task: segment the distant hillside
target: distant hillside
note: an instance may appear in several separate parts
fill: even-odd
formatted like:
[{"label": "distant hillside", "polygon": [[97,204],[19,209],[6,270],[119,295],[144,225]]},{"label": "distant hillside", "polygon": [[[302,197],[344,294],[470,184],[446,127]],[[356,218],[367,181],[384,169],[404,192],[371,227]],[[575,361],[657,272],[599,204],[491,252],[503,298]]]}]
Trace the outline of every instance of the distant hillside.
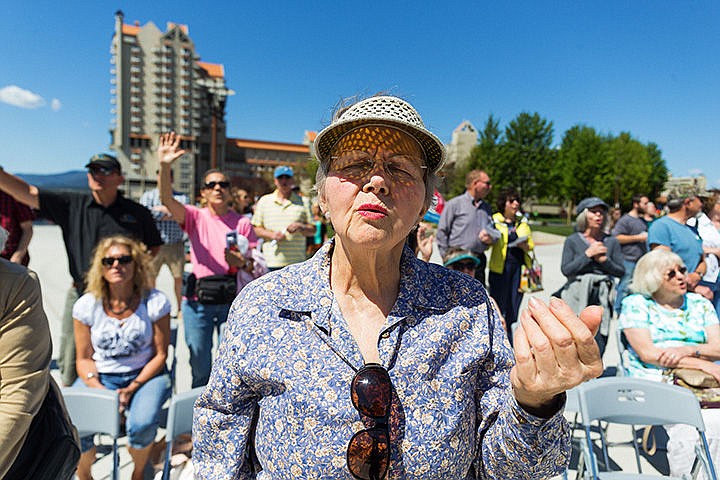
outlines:
[{"label": "distant hillside", "polygon": [[42,175],[40,174],[24,174],[20,173],[16,175],[29,183],[36,186],[49,189],[87,191],[88,187],[86,170],[76,170],[62,173]]}]

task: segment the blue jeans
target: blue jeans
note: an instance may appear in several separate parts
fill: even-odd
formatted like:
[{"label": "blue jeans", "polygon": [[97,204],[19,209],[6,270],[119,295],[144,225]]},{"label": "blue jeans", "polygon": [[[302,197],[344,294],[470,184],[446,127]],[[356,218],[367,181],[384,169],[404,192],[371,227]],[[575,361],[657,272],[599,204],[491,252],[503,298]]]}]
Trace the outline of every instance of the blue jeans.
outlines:
[{"label": "blue jeans", "polygon": [[230,308],[230,304],[213,305],[200,303],[194,300],[182,299],[182,310],[185,340],[190,352],[190,363],[192,378],[192,388],[206,385],[209,380],[212,361],[212,343],[214,331],[217,327],[219,340],[221,338]]},{"label": "blue jeans", "polygon": [[[136,449],[141,449],[146,447],[154,441],[159,423],[159,415],[165,402],[171,396],[171,384],[169,374],[165,372],[148,381],[137,390],[132,397],[129,405],[125,412],[126,418],[125,423],[129,447]],[[126,387],[136,378],[140,370],[124,373],[99,373],[98,377],[100,382],[108,389],[113,390]],[[84,453],[93,447],[93,435],[81,438],[81,448]],[[82,380],[78,378],[72,387],[88,388]]]},{"label": "blue jeans", "polygon": [[631,282],[636,264],[636,262],[632,262],[625,260],[623,262],[624,264],[625,272],[618,285],[616,291],[616,297],[614,306],[614,310],[618,316],[621,311],[621,305],[622,301],[627,294],[626,291],[628,286]]}]

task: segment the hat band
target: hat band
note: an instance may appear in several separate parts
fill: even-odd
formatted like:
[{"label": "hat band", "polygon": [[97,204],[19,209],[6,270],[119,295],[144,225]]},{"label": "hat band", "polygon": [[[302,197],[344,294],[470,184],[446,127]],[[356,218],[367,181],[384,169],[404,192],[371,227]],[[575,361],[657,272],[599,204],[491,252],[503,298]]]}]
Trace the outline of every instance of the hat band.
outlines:
[{"label": "hat band", "polygon": [[377,127],[390,128],[404,133],[410,137],[420,148],[423,154],[423,161],[426,167],[428,167],[428,155],[426,150],[422,143],[410,132],[405,129],[395,125],[391,125],[383,123],[364,123],[345,132],[334,141],[328,150],[330,157],[328,164],[332,157],[332,153],[335,148],[341,139],[358,130],[369,127]]}]

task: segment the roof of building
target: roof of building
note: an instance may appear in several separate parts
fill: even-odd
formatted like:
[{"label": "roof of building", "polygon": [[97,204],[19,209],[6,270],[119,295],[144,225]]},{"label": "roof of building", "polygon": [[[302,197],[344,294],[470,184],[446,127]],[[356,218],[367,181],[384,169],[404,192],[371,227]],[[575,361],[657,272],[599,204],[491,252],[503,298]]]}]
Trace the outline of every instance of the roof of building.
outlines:
[{"label": "roof of building", "polygon": [[301,153],[309,153],[309,149],[308,145],[291,143],[256,140],[232,138],[228,138],[227,142],[238,148],[248,148],[265,150],[283,151]]},{"label": "roof of building", "polygon": [[126,35],[131,35],[136,36],[139,31],[141,27],[138,25],[123,24],[122,27],[122,33]]},{"label": "roof of building", "polygon": [[211,77],[220,78],[224,78],[224,67],[222,64],[218,64],[205,62],[197,62],[197,65],[204,69]]}]

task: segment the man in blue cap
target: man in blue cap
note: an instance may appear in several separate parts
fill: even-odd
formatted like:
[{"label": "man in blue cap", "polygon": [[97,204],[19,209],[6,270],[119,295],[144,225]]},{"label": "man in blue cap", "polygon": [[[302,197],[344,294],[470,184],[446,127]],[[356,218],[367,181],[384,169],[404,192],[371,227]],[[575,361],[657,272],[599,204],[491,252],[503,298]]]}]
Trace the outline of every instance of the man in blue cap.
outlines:
[{"label": "man in blue cap", "polygon": [[315,227],[312,223],[312,215],[308,205],[301,196],[293,192],[294,180],[294,172],[290,166],[280,165],[274,169],[274,183],[276,187],[275,191],[260,198],[256,205],[252,220],[256,235],[264,240],[262,250],[269,270],[276,270],[288,265],[304,261],[306,257],[306,242],[305,237],[315,235]]}]

